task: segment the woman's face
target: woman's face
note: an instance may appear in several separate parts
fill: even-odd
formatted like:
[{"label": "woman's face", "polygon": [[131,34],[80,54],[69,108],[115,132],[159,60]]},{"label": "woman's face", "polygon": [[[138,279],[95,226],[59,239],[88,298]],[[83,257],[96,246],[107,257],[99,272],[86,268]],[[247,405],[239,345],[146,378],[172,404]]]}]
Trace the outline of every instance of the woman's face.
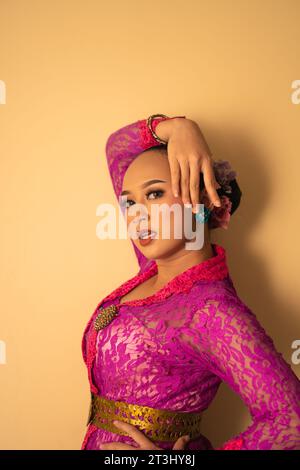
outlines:
[{"label": "woman's face", "polygon": [[[150,149],[140,154],[131,164],[126,171],[123,182],[122,193],[122,208],[126,211],[128,232],[134,243],[147,259],[158,259],[171,256],[180,250],[184,249],[186,241],[191,241],[191,239],[187,239],[184,234],[184,205],[180,197],[175,198],[172,191],[170,169],[166,149]],[[169,207],[175,204],[179,205],[179,210],[182,215],[182,219],[175,217],[173,211],[170,211],[168,216],[170,221],[170,231],[163,232],[163,220],[165,223],[166,217],[162,211],[157,212],[158,216],[153,218],[152,205],[165,204]],[[135,233],[142,235],[142,230],[147,234],[148,228],[153,233],[145,239],[137,238],[133,238],[132,234]],[[191,229],[195,231],[195,221],[193,216]],[[174,224],[174,218],[176,221],[176,227]],[[133,209],[135,211],[130,214]],[[169,238],[166,238],[166,233]]]}]

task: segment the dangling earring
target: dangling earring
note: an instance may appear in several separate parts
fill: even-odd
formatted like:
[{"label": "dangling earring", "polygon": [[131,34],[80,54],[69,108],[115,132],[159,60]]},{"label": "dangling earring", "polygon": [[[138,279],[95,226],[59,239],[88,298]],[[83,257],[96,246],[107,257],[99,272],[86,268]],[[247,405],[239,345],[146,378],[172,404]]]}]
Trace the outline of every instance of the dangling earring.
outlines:
[{"label": "dangling earring", "polygon": [[195,215],[196,221],[199,223],[204,223],[208,221],[210,216],[211,211],[205,206],[204,207],[204,213],[203,215],[203,210],[200,209],[200,212],[197,212]]}]

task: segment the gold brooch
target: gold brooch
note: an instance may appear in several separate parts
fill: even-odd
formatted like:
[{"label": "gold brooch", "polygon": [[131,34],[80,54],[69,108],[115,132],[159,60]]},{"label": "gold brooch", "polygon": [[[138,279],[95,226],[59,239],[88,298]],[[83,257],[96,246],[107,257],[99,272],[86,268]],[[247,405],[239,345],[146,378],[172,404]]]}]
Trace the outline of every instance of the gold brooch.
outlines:
[{"label": "gold brooch", "polygon": [[98,311],[100,312],[97,316],[94,322],[94,327],[96,331],[102,329],[109,324],[118,313],[118,308],[114,305],[112,305],[105,308],[99,308]]}]

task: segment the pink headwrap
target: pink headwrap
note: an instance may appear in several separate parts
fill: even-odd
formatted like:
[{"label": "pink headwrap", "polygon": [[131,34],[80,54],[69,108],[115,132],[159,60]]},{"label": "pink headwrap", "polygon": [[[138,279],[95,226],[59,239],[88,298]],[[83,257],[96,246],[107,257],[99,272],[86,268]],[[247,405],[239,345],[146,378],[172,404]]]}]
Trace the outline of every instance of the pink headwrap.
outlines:
[{"label": "pink headwrap", "polygon": [[[113,186],[118,202],[121,194],[124,176],[128,168],[134,159],[141,153],[149,148],[160,146],[166,147],[155,139],[147,125],[147,119],[143,119],[127,125],[119,129],[110,135],[106,144],[106,155],[108,167]],[[222,187],[217,190],[221,200],[221,208],[216,207],[212,210],[208,224],[209,229],[221,227],[227,229],[229,223],[230,217],[237,208],[240,202],[241,192],[236,180],[236,172],[232,170],[228,161],[214,161],[213,167],[216,179]],[[131,240],[137,257],[140,268],[140,272],[150,267],[154,260],[148,260]],[[200,190],[203,186],[202,196],[200,202],[204,204],[210,201],[203,183],[203,176],[201,172],[200,183]],[[155,118],[152,122],[152,129],[155,131],[157,125],[161,120],[167,118]]]}]

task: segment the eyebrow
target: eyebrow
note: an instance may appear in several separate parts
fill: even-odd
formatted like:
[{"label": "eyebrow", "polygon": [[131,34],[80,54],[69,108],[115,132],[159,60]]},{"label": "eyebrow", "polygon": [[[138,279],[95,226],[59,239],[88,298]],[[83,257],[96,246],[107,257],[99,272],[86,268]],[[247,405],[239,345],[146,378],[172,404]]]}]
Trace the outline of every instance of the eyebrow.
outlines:
[{"label": "eyebrow", "polygon": [[[165,180],[153,179],[154,180],[150,180],[142,184],[141,187],[143,189],[148,186],[155,183],[162,183],[160,182],[166,183],[166,181]],[[123,190],[121,194],[122,196],[130,193],[131,192],[127,190]]]}]

